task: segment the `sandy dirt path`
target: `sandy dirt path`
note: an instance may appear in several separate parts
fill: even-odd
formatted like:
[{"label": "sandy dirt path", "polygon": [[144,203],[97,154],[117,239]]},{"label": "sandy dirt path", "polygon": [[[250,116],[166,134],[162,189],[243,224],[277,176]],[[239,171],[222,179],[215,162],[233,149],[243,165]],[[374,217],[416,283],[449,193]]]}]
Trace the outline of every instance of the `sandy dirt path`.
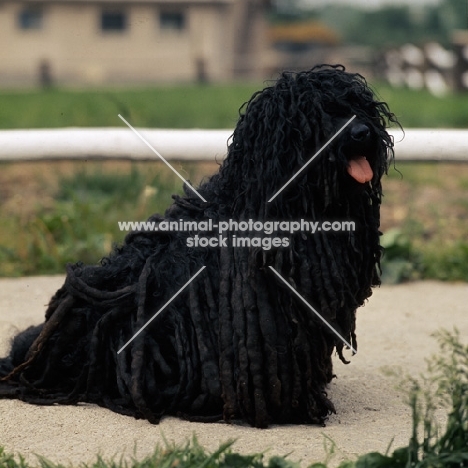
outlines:
[{"label": "sandy dirt path", "polygon": [[[384,451],[393,437],[393,448],[407,444],[410,433],[410,412],[405,403],[405,394],[395,389],[398,380],[383,373],[384,368],[400,369],[399,373],[416,375],[425,369],[425,359],[438,351],[438,344],[430,335],[442,327],[449,329],[457,326],[465,340],[468,335],[468,285],[422,282],[395,286],[384,286],[376,290],[367,305],[358,311],[358,336],[359,352],[347,366],[336,360],[335,371],[338,377],[330,384],[329,393],[337,409],[337,414],[330,417],[326,427],[302,426],[275,426],[263,431],[240,425],[191,423],[171,418],[164,419],[160,425],[154,426],[145,421],[118,415],[108,410],[88,405],[43,407],[30,405],[18,401],[0,400],[0,442],[9,452],[21,452],[28,461],[34,462],[36,453],[53,461],[65,463],[93,462],[98,452],[107,458],[117,455],[136,453],[138,458],[151,453],[156,443],[162,442],[164,437],[171,442],[184,442],[195,433],[203,446],[214,451],[222,441],[236,439],[234,448],[243,453],[267,452],[267,456],[289,454],[292,460],[302,461],[302,466],[324,459],[324,435],[334,440],[339,450],[332,465],[344,458],[351,458],[370,451]],[[9,340],[16,330],[42,321],[45,306],[51,295],[62,283],[64,277],[34,277],[0,280],[0,355],[6,354]]]}]

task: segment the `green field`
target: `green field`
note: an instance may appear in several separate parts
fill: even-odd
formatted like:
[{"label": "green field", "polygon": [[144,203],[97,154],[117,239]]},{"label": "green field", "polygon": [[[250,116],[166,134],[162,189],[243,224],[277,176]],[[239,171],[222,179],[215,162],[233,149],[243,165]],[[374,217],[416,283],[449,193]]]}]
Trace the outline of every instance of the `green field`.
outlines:
[{"label": "green field", "polygon": [[43,91],[17,92],[0,92],[0,128],[33,128],[82,127],[118,127],[123,125],[117,115],[121,114],[134,125],[140,127],[179,128],[233,128],[237,120],[239,108],[260,85],[242,85],[214,86],[188,85],[186,86],[168,86],[149,89],[121,90],[65,90],[55,89]]},{"label": "green field", "polygon": [[468,92],[461,94],[452,94],[442,97],[438,97],[434,96],[427,91],[418,91],[406,89],[401,89],[391,88],[387,86],[377,86],[376,88],[381,98],[389,104],[390,108],[395,114],[404,128],[468,128]]},{"label": "green field", "polygon": [[[0,128],[35,128],[113,126],[122,126],[117,114],[121,113],[134,125],[140,127],[181,128],[234,128],[237,119],[239,107],[250,98],[253,92],[267,85],[259,82],[255,84],[162,86],[146,89],[70,90],[61,89],[26,91],[0,91]],[[415,91],[404,89],[393,89],[385,85],[375,85],[378,97],[389,103],[391,109],[397,116],[404,127],[447,127],[468,128],[468,93],[461,95],[451,95],[441,98],[436,97],[425,91]]]}]

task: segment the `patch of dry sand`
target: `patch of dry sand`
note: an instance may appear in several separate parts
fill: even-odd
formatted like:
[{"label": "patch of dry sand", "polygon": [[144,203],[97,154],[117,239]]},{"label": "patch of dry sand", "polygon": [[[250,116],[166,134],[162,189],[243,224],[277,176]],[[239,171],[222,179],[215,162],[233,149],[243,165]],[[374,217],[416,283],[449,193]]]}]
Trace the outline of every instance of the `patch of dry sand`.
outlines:
[{"label": "patch of dry sand", "polygon": [[[416,375],[425,369],[425,358],[438,351],[438,345],[431,335],[437,329],[458,327],[462,337],[468,337],[468,285],[422,282],[393,286],[384,286],[376,290],[367,305],[358,312],[358,337],[359,351],[347,367],[336,359],[335,370],[338,377],[330,386],[329,393],[337,409],[337,414],[331,417],[326,427],[302,426],[275,426],[263,431],[240,425],[191,423],[167,417],[157,427],[145,421],[115,414],[108,410],[90,405],[41,407],[10,400],[0,400],[0,443],[7,451],[23,453],[27,461],[34,462],[36,453],[56,462],[67,463],[93,462],[98,452],[108,458],[116,455],[136,453],[139,458],[152,452],[155,444],[163,442],[163,436],[169,441],[184,442],[195,433],[201,444],[209,450],[216,450],[220,443],[230,439],[236,439],[234,449],[243,453],[267,452],[267,456],[289,454],[292,460],[302,460],[302,466],[324,459],[324,434],[334,440],[340,452],[333,463],[371,451],[385,451],[392,438],[394,448],[407,444],[410,434],[410,412],[405,403],[405,395],[395,389],[396,380],[381,372],[384,367],[401,368],[401,376],[405,373]],[[0,354],[6,354],[9,339],[17,329],[42,321],[46,303],[63,281],[63,277],[35,277],[0,280]]]}]

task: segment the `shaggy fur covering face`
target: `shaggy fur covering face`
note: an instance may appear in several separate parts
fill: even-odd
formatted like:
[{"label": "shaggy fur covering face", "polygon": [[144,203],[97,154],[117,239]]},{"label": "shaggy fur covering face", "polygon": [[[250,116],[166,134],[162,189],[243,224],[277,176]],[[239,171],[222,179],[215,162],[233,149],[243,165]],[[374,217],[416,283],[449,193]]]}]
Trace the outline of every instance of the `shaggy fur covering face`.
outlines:
[{"label": "shaggy fur covering face", "polygon": [[[334,407],[324,389],[333,377],[331,356],[335,349],[343,362],[343,343],[267,268],[271,266],[355,348],[355,313],[379,283],[379,209],[382,194],[381,179],[393,155],[393,141],[384,128],[396,120],[385,103],[378,102],[362,76],[346,72],[342,66],[319,66],[302,73],[283,73],[273,85],[258,92],[243,107],[221,169],[197,189],[208,202],[204,202],[186,186],[184,196],[176,197],[164,216],[154,215],[149,220],[235,221],[325,221],[348,220],[355,222],[355,232],[275,233],[287,239],[286,246],[268,249],[260,247],[232,247],[234,232],[226,233],[227,247],[188,248],[186,240],[197,232],[133,232],[98,265],[69,264],[65,284],[51,299],[43,326],[28,329],[14,339],[11,354],[0,361],[0,396],[40,404],[91,402],[121,413],[157,423],[163,415],[176,415],[193,421],[243,420],[259,428],[274,423],[323,423]],[[267,201],[353,116],[357,116],[272,203]],[[122,351],[117,351],[204,265],[206,269]]]}]

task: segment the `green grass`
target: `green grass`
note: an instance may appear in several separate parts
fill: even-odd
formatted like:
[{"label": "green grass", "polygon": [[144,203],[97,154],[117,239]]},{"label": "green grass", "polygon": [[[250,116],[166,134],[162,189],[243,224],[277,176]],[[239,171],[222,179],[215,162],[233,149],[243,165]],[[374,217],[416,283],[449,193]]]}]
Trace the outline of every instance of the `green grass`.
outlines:
[{"label": "green grass", "polygon": [[468,177],[468,164],[420,163],[397,163],[398,172],[392,168],[389,172],[389,177],[384,179],[384,197],[381,210],[382,214],[383,231],[382,244],[385,248],[383,267],[383,278],[385,282],[395,283],[413,279],[430,279],[456,281],[468,281],[468,215],[468,204],[466,196],[466,185]]},{"label": "green grass", "polygon": [[172,201],[172,194],[181,192],[180,180],[167,171],[158,172],[155,168],[144,171],[133,166],[129,172],[106,172],[98,165],[93,165],[92,171],[82,168],[70,176],[60,177],[52,206],[43,207],[40,203],[23,216],[14,214],[5,217],[0,234],[0,276],[21,276],[35,274],[46,274],[63,273],[66,264],[78,261],[94,264],[111,251],[113,244],[122,242],[126,233],[119,231],[118,221],[136,221],[145,220],[151,213],[158,212],[163,213]]},{"label": "green grass", "polygon": [[[440,187],[443,183],[443,178],[441,172],[437,170],[440,166],[440,162],[421,162],[415,163],[399,162],[396,165],[396,171],[392,167],[389,171],[388,176],[391,179],[404,182],[411,185],[412,187],[431,186]],[[461,179],[459,183],[461,189],[466,182],[466,179]]]},{"label": "green grass", "polygon": [[[0,90],[0,129],[26,128],[89,127],[122,126],[116,114],[121,113],[135,126],[144,127],[175,128],[233,128],[237,120],[239,107],[250,98],[253,92],[264,87],[264,82],[252,84],[161,86],[152,88],[132,89],[75,90],[63,89],[20,91]],[[451,95],[441,98],[432,96],[429,92],[390,88],[389,86],[377,83],[375,87],[381,99],[388,102],[392,111],[397,115],[404,127],[451,127],[466,128],[468,124],[468,94]]]},{"label": "green grass", "polygon": [[[273,457],[265,463],[263,454],[245,455],[234,453],[229,449],[233,442],[222,443],[218,450],[209,454],[195,439],[183,446],[168,445],[164,447],[158,446],[152,455],[140,461],[135,460],[131,462],[125,461],[109,461],[98,457],[95,463],[88,465],[81,465],[81,468],[246,468],[299,468],[299,465],[279,457]],[[0,447],[0,468],[27,468],[31,465],[26,464],[22,458],[6,453]],[[40,468],[64,468],[67,465],[55,464],[39,457]]]},{"label": "green grass", "polygon": [[0,128],[51,128],[75,126],[80,127],[106,127],[111,126],[120,127],[122,123],[117,115],[121,114],[135,126],[144,127],[177,128],[233,128],[238,118],[238,109],[262,84],[254,85],[207,86],[197,85],[155,87],[150,89],[94,90],[75,90],[55,89],[43,91],[39,90],[27,92],[0,91]]},{"label": "green grass", "polygon": [[[408,403],[412,412],[412,431],[407,445],[396,449],[390,452],[390,446],[385,454],[374,452],[364,454],[356,459],[341,462],[338,468],[459,468],[468,467],[468,345],[462,343],[460,335],[456,330],[453,332],[441,331],[435,335],[440,344],[440,351],[428,361],[427,372],[418,377],[410,376],[406,377],[402,384],[407,389]],[[274,456],[265,462],[265,454],[243,455],[233,452],[231,448],[232,441],[225,442],[214,453],[209,453],[200,446],[195,436],[192,441],[180,446],[173,445],[157,446],[153,454],[140,461],[109,461],[98,457],[95,463],[89,465],[81,464],[80,468],[299,468],[300,464],[283,457]],[[0,468],[29,468],[23,457],[7,453],[0,446]],[[333,457],[337,446],[332,440],[324,463],[314,463],[308,468],[326,468]],[[442,407],[446,408],[449,413],[444,429],[438,425],[435,415],[436,410]],[[43,468],[64,468],[64,465],[52,463],[39,457],[39,465]]]},{"label": "green grass", "polygon": [[381,98],[388,103],[391,110],[397,117],[404,128],[468,128],[468,93],[458,94],[449,94],[443,97],[437,97],[433,95],[426,90],[412,90],[404,88],[394,88],[384,85],[375,87]]}]

